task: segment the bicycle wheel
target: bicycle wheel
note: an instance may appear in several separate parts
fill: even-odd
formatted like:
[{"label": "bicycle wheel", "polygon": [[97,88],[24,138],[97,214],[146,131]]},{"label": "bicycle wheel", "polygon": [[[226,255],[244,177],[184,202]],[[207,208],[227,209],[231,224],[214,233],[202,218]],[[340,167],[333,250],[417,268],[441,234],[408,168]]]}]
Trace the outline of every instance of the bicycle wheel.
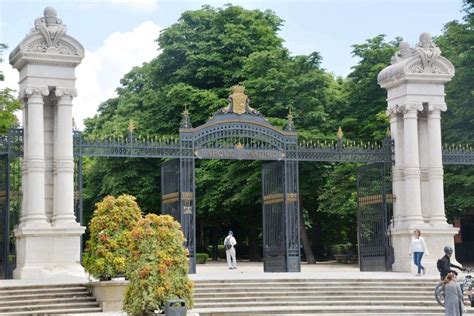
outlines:
[{"label": "bicycle wheel", "polygon": [[444,307],[445,305],[445,291],[444,284],[442,283],[440,283],[436,286],[435,291],[435,296],[436,300],[439,305]]},{"label": "bicycle wheel", "polygon": [[469,294],[468,295],[469,302],[472,306],[472,303],[474,299],[474,293],[472,293],[473,287],[473,283],[472,278],[471,276],[467,276],[466,279],[465,283],[464,292],[471,293]]}]

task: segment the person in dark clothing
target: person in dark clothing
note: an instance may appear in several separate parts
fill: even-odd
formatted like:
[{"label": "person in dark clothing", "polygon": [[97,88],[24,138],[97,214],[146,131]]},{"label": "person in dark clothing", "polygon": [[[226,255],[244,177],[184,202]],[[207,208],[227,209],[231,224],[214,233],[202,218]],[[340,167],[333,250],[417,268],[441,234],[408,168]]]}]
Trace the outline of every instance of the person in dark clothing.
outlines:
[{"label": "person in dark clothing", "polygon": [[441,260],[440,265],[440,274],[441,280],[444,280],[449,273],[454,273],[457,277],[458,273],[450,268],[452,267],[456,268],[462,271],[465,270],[461,267],[453,264],[451,264],[450,259],[453,253],[453,248],[449,246],[445,246],[447,247],[444,247],[445,256],[444,256],[439,260]]}]

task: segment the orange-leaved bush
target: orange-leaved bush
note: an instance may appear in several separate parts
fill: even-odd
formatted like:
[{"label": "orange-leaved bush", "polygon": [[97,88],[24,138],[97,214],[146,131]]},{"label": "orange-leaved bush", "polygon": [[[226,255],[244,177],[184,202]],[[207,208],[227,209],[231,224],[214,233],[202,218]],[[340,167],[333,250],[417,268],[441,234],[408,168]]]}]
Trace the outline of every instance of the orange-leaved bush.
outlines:
[{"label": "orange-leaved bush", "polygon": [[131,234],[129,261],[127,265],[127,276],[130,281],[125,295],[124,310],[134,315],[162,309],[166,301],[172,299],[184,299],[188,307],[192,307],[192,296],[193,284],[188,275],[188,250],[183,246],[184,238],[180,224],[168,215],[161,215],[149,214],[138,222]]},{"label": "orange-leaved bush", "polygon": [[125,274],[128,254],[128,248],[130,241],[130,235],[137,222],[142,219],[142,213],[134,196],[124,194],[116,198],[112,196],[105,197],[101,202],[97,203],[94,213],[89,226],[90,232],[90,238],[86,244],[86,249],[83,258],[83,264],[87,271],[93,276],[102,280],[106,280],[116,276]]}]

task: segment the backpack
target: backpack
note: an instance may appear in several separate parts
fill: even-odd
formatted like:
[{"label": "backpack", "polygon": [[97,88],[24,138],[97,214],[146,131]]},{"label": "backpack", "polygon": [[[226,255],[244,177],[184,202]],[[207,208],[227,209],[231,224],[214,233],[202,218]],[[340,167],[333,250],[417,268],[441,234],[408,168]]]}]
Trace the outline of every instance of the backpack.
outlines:
[{"label": "backpack", "polygon": [[438,259],[437,262],[436,267],[437,265],[437,269],[441,274],[442,270],[442,259]]},{"label": "backpack", "polygon": [[230,241],[230,238],[226,238],[224,242],[225,250],[230,250],[232,247],[232,245]]}]

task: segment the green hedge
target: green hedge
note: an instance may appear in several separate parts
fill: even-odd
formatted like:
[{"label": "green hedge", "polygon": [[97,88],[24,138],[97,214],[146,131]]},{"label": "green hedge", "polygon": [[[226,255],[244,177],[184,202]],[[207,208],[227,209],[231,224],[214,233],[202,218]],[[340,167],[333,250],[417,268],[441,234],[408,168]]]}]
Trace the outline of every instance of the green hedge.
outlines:
[{"label": "green hedge", "polygon": [[205,264],[207,261],[209,257],[210,256],[206,253],[196,253],[196,263],[199,264]]}]

